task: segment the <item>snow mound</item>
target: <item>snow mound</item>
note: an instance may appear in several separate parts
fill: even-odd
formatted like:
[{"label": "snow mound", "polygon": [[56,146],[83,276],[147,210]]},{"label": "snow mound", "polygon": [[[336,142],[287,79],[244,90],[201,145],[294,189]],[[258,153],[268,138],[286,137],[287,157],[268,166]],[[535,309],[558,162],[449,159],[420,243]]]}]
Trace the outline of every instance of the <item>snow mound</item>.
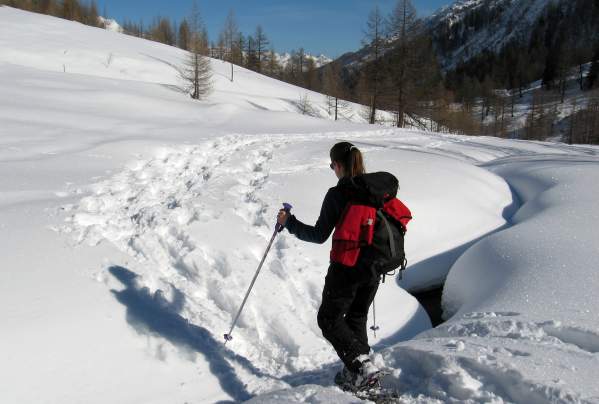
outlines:
[{"label": "snow mound", "polygon": [[99,15],[98,20],[101,26],[103,26],[106,30],[119,33],[123,33],[124,31],[122,27],[120,26],[116,20],[107,18],[100,16]]},{"label": "snow mound", "polygon": [[599,195],[593,181],[599,173],[599,160],[596,149],[587,156],[567,156],[545,155],[501,158],[482,165],[509,182],[519,201],[519,207],[510,220],[510,227],[483,238],[467,250],[451,268],[444,288],[443,301],[447,322],[416,337],[381,351],[379,365],[395,369],[395,373],[384,380],[384,387],[401,392],[400,402],[424,399],[432,401],[478,403],[489,402],[558,403],[596,402],[599,397],[599,389],[593,379],[598,369],[599,331],[595,310],[599,305],[595,291],[599,286],[599,279],[594,270],[599,260],[599,233],[596,228],[599,217],[595,202]]}]

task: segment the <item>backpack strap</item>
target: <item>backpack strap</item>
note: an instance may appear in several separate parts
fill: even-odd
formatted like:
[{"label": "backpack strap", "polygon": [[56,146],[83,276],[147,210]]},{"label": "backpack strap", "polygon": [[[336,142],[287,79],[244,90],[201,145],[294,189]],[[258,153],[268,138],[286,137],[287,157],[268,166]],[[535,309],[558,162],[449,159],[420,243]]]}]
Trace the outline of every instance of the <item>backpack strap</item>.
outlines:
[{"label": "backpack strap", "polygon": [[[383,222],[388,233],[391,253],[392,257],[394,257],[398,254],[395,248],[395,243],[394,236],[388,221],[383,213],[382,214],[382,209],[377,209],[377,215],[381,220]],[[386,282],[385,281],[385,278],[387,274],[383,274],[382,279],[382,283]],[[395,271],[393,271],[393,274],[395,274]]]},{"label": "backpack strap", "polygon": [[395,249],[395,242],[394,238],[393,233],[389,224],[381,209],[377,209],[377,215],[382,221],[384,223],[388,233],[391,252],[392,257],[396,257],[397,253]]},{"label": "backpack strap", "polygon": [[[394,236],[388,221],[383,213],[381,208],[377,210],[377,215],[381,220],[383,222],[388,233],[391,253],[392,257],[394,257],[398,254],[395,248],[395,243]],[[407,260],[404,256],[404,259],[399,269],[399,279],[402,280],[402,273],[406,268],[407,264]],[[385,276],[388,274],[383,274],[382,283],[386,282],[385,281]],[[405,235],[405,228],[402,223],[402,230],[404,230]],[[396,273],[393,271],[393,275]]]}]

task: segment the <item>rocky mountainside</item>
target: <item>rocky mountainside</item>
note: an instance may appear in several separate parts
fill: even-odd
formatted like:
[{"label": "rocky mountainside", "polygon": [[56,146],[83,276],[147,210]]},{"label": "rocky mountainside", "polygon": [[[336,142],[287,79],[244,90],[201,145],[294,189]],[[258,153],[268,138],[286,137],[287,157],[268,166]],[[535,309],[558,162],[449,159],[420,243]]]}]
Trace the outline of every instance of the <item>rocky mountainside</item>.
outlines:
[{"label": "rocky mountainside", "polygon": [[[423,20],[423,28],[430,33],[433,38],[439,61],[444,70],[450,70],[461,62],[465,62],[485,50],[500,51],[502,47],[513,39],[527,40],[530,36],[534,23],[546,8],[553,0],[459,0],[451,5],[442,8]],[[355,52],[349,52],[341,56],[336,60],[341,66],[352,69],[358,68],[370,58],[369,46],[366,46]]]},{"label": "rocky mountainside", "polygon": [[552,0],[461,0],[443,8],[425,20],[425,24],[433,37],[441,66],[446,70],[450,70],[461,62],[465,62],[484,51],[499,52],[508,43],[513,40],[526,41],[531,35],[535,22]]},{"label": "rocky mountainside", "polygon": [[[306,59],[310,59],[313,61],[316,68],[320,68],[334,60],[327,56],[322,54],[318,56],[306,53],[305,56]],[[293,56],[291,53],[287,52],[281,54],[277,53],[276,55],[280,64],[284,67],[292,60]]]}]

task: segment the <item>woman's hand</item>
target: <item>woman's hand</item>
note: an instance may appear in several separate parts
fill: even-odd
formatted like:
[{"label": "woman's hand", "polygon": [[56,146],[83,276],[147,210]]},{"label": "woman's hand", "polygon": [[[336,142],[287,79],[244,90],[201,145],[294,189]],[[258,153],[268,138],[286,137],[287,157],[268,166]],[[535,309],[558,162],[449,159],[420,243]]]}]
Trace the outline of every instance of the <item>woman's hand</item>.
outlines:
[{"label": "woman's hand", "polygon": [[290,215],[291,214],[285,211],[286,210],[281,209],[278,214],[277,219],[278,224],[282,225],[280,226],[285,226]]}]

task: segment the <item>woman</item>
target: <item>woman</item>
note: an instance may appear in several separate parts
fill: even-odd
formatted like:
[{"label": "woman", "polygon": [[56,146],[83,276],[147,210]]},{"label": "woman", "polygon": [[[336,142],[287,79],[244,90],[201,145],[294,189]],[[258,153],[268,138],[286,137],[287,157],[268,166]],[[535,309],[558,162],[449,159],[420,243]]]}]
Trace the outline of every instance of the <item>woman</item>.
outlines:
[{"label": "woman", "polygon": [[[378,371],[368,357],[370,350],[367,335],[367,319],[369,308],[373,301],[378,288],[379,277],[359,261],[354,267],[348,267],[335,262],[331,262],[327,273],[317,320],[324,337],[331,343],[345,366],[342,372],[337,374],[335,382],[339,384],[351,383],[352,385],[359,386],[369,382]],[[352,178],[365,173],[362,154],[357,147],[348,142],[334,144],[330,151],[331,167],[339,180],[337,185],[329,189],[325,196],[317,223],[313,226],[302,223],[295,216],[281,210],[278,215],[278,223],[285,226],[289,232],[304,241],[322,244],[327,240],[338,223],[348,201],[352,186]]]}]

